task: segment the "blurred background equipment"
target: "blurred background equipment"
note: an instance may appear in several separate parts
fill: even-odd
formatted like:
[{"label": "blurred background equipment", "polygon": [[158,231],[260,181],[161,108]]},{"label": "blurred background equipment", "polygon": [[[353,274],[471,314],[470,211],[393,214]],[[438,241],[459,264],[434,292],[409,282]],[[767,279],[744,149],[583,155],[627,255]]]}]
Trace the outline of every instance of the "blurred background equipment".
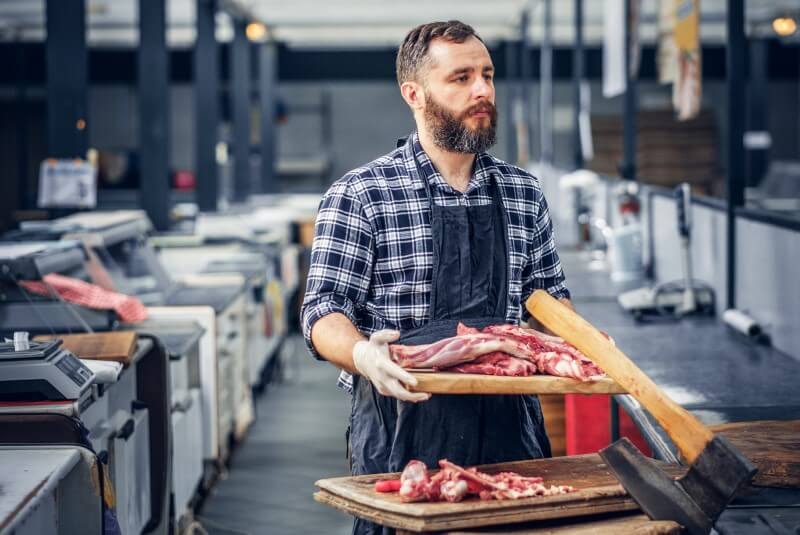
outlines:
[{"label": "blurred background equipment", "polygon": [[678,318],[690,314],[712,314],[714,310],[714,293],[711,287],[694,279],[691,248],[691,190],[688,182],[675,187],[674,194],[678,217],[678,233],[680,237],[680,247],[683,277],[681,281],[668,282],[652,287],[646,287],[619,294],[619,304],[638,318],[643,318],[647,313]]}]

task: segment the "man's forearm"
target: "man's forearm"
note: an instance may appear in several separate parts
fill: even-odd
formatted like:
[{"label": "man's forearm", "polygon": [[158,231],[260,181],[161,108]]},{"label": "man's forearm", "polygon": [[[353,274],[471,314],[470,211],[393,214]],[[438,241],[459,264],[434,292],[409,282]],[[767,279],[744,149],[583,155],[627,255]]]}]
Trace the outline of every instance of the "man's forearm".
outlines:
[{"label": "man's forearm", "polygon": [[340,313],[333,313],[325,316],[314,323],[311,333],[311,339],[315,349],[322,357],[338,367],[351,373],[356,373],[353,357],[353,346],[358,342],[366,339],[346,316]]}]

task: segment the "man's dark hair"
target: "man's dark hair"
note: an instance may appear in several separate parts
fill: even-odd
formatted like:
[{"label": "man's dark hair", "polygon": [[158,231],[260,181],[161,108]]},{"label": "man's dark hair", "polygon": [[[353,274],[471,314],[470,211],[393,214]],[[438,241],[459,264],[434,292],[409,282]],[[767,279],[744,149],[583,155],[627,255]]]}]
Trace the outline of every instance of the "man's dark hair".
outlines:
[{"label": "man's dark hair", "polygon": [[472,27],[459,21],[452,20],[445,22],[433,22],[420,25],[414,28],[407,34],[398,51],[396,61],[396,70],[398,85],[408,81],[416,80],[420,68],[429,60],[428,55],[429,46],[432,40],[439,38],[452,42],[461,43],[473,36],[483,42]]}]

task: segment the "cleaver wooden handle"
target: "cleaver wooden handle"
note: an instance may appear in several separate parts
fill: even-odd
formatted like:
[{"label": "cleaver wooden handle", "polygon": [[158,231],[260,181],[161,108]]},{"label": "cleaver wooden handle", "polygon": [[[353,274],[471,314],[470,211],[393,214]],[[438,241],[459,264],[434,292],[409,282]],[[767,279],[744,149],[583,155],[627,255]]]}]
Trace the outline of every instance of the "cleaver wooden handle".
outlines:
[{"label": "cleaver wooden handle", "polygon": [[576,347],[601,368],[622,387],[632,395],[648,410],[664,429],[676,445],[681,454],[689,463],[693,463],[713,437],[713,433],[690,413],[671,399],[618,348],[586,320],[543,290],[537,290],[526,300],[526,307],[531,314],[551,331]]}]

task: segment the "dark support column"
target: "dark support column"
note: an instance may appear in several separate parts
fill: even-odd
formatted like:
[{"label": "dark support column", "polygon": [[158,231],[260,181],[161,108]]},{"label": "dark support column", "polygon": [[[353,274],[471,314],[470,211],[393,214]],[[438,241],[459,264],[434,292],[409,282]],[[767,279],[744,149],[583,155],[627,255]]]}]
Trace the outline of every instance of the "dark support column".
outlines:
[{"label": "dark support column", "polygon": [[169,149],[169,62],[166,38],[166,7],[165,0],[139,0],[139,17],[140,39],[138,58],[139,112],[139,150],[141,177],[140,182],[140,202],[157,230],[166,230],[169,226],[170,188]]},{"label": "dark support column", "polygon": [[512,164],[516,164],[517,158],[516,133],[514,121],[514,109],[515,103],[518,93],[517,74],[518,70],[517,43],[512,40],[507,40],[504,46],[504,54],[506,74],[506,86],[507,90],[506,103],[507,153],[507,161]]},{"label": "dark support column", "polygon": [[540,55],[540,111],[539,115],[540,131],[540,160],[549,165],[553,162],[553,100],[552,45],[552,0],[543,0],[543,37]]},{"label": "dark support column", "polygon": [[[522,109],[521,115],[526,135],[526,150],[528,159],[532,158],[531,149],[531,132],[532,134],[531,121],[530,91],[531,83],[531,53],[528,38],[529,17],[528,10],[522,12],[520,24],[520,80],[519,84],[520,98]],[[527,165],[528,162],[518,162],[522,165]]]},{"label": "dark support column", "polygon": [[48,156],[56,158],[85,158],[88,146],[87,126],[88,60],[86,41],[85,7],[87,0],[46,0],[46,46],[47,118]]},{"label": "dark support column", "polygon": [[574,17],[575,41],[573,51],[573,97],[574,119],[573,146],[574,144],[574,165],[576,169],[580,169],[584,167],[584,160],[581,146],[580,127],[579,123],[580,119],[581,103],[581,86],[584,76],[584,51],[583,28],[583,0],[574,0],[575,19]]},{"label": "dark support column", "polygon": [[276,135],[275,119],[277,90],[277,52],[276,45],[270,41],[261,45],[259,51],[259,81],[261,128],[261,191],[266,194],[278,191],[275,175]]},{"label": "dark support column", "polygon": [[625,20],[623,25],[625,33],[625,65],[626,87],[624,95],[623,128],[623,161],[620,171],[622,178],[629,180],[636,180],[637,168],[636,156],[637,142],[636,132],[637,124],[637,80],[631,76],[631,29],[629,24],[631,8],[630,4],[631,0],[625,0]]},{"label": "dark support column", "polygon": [[745,146],[747,151],[747,161],[746,186],[755,187],[760,183],[767,170],[771,141],[767,122],[768,104],[768,41],[764,39],[751,39],[748,43],[750,55],[749,74],[748,114],[747,129],[749,137]]},{"label": "dark support column", "polygon": [[233,199],[240,202],[246,200],[251,192],[250,153],[250,63],[249,56],[250,48],[246,33],[246,21],[235,20],[233,25],[234,29],[234,35],[230,50],[230,60],[231,70],[229,95],[232,114],[232,132],[234,173],[233,182]]},{"label": "dark support column", "polygon": [[200,211],[216,211],[219,191],[216,157],[217,132],[219,119],[219,108],[218,91],[219,87],[218,50],[214,32],[215,28],[216,0],[197,0],[196,7],[197,27],[194,57],[195,113],[195,152],[196,200]]},{"label": "dark support column", "polygon": [[[331,157],[333,142],[333,137],[332,96],[330,90],[324,89],[320,95],[321,105],[321,137],[323,146],[328,157]],[[323,187],[328,177],[322,176],[322,181]]]},{"label": "dark support column", "polygon": [[727,308],[735,308],[736,270],[736,236],[735,209],[744,205],[745,164],[745,156],[743,144],[744,126],[745,90],[744,65],[745,59],[744,9],[744,0],[727,0],[727,36],[726,59],[727,83],[727,116],[728,120],[727,139],[727,275]]},{"label": "dark support column", "polygon": [[15,61],[16,97],[15,107],[17,167],[17,180],[18,184],[16,206],[21,209],[28,209],[34,207],[36,203],[28,174],[28,159],[29,153],[27,120],[28,122],[27,97],[27,88],[25,44],[18,35],[16,45]]}]

